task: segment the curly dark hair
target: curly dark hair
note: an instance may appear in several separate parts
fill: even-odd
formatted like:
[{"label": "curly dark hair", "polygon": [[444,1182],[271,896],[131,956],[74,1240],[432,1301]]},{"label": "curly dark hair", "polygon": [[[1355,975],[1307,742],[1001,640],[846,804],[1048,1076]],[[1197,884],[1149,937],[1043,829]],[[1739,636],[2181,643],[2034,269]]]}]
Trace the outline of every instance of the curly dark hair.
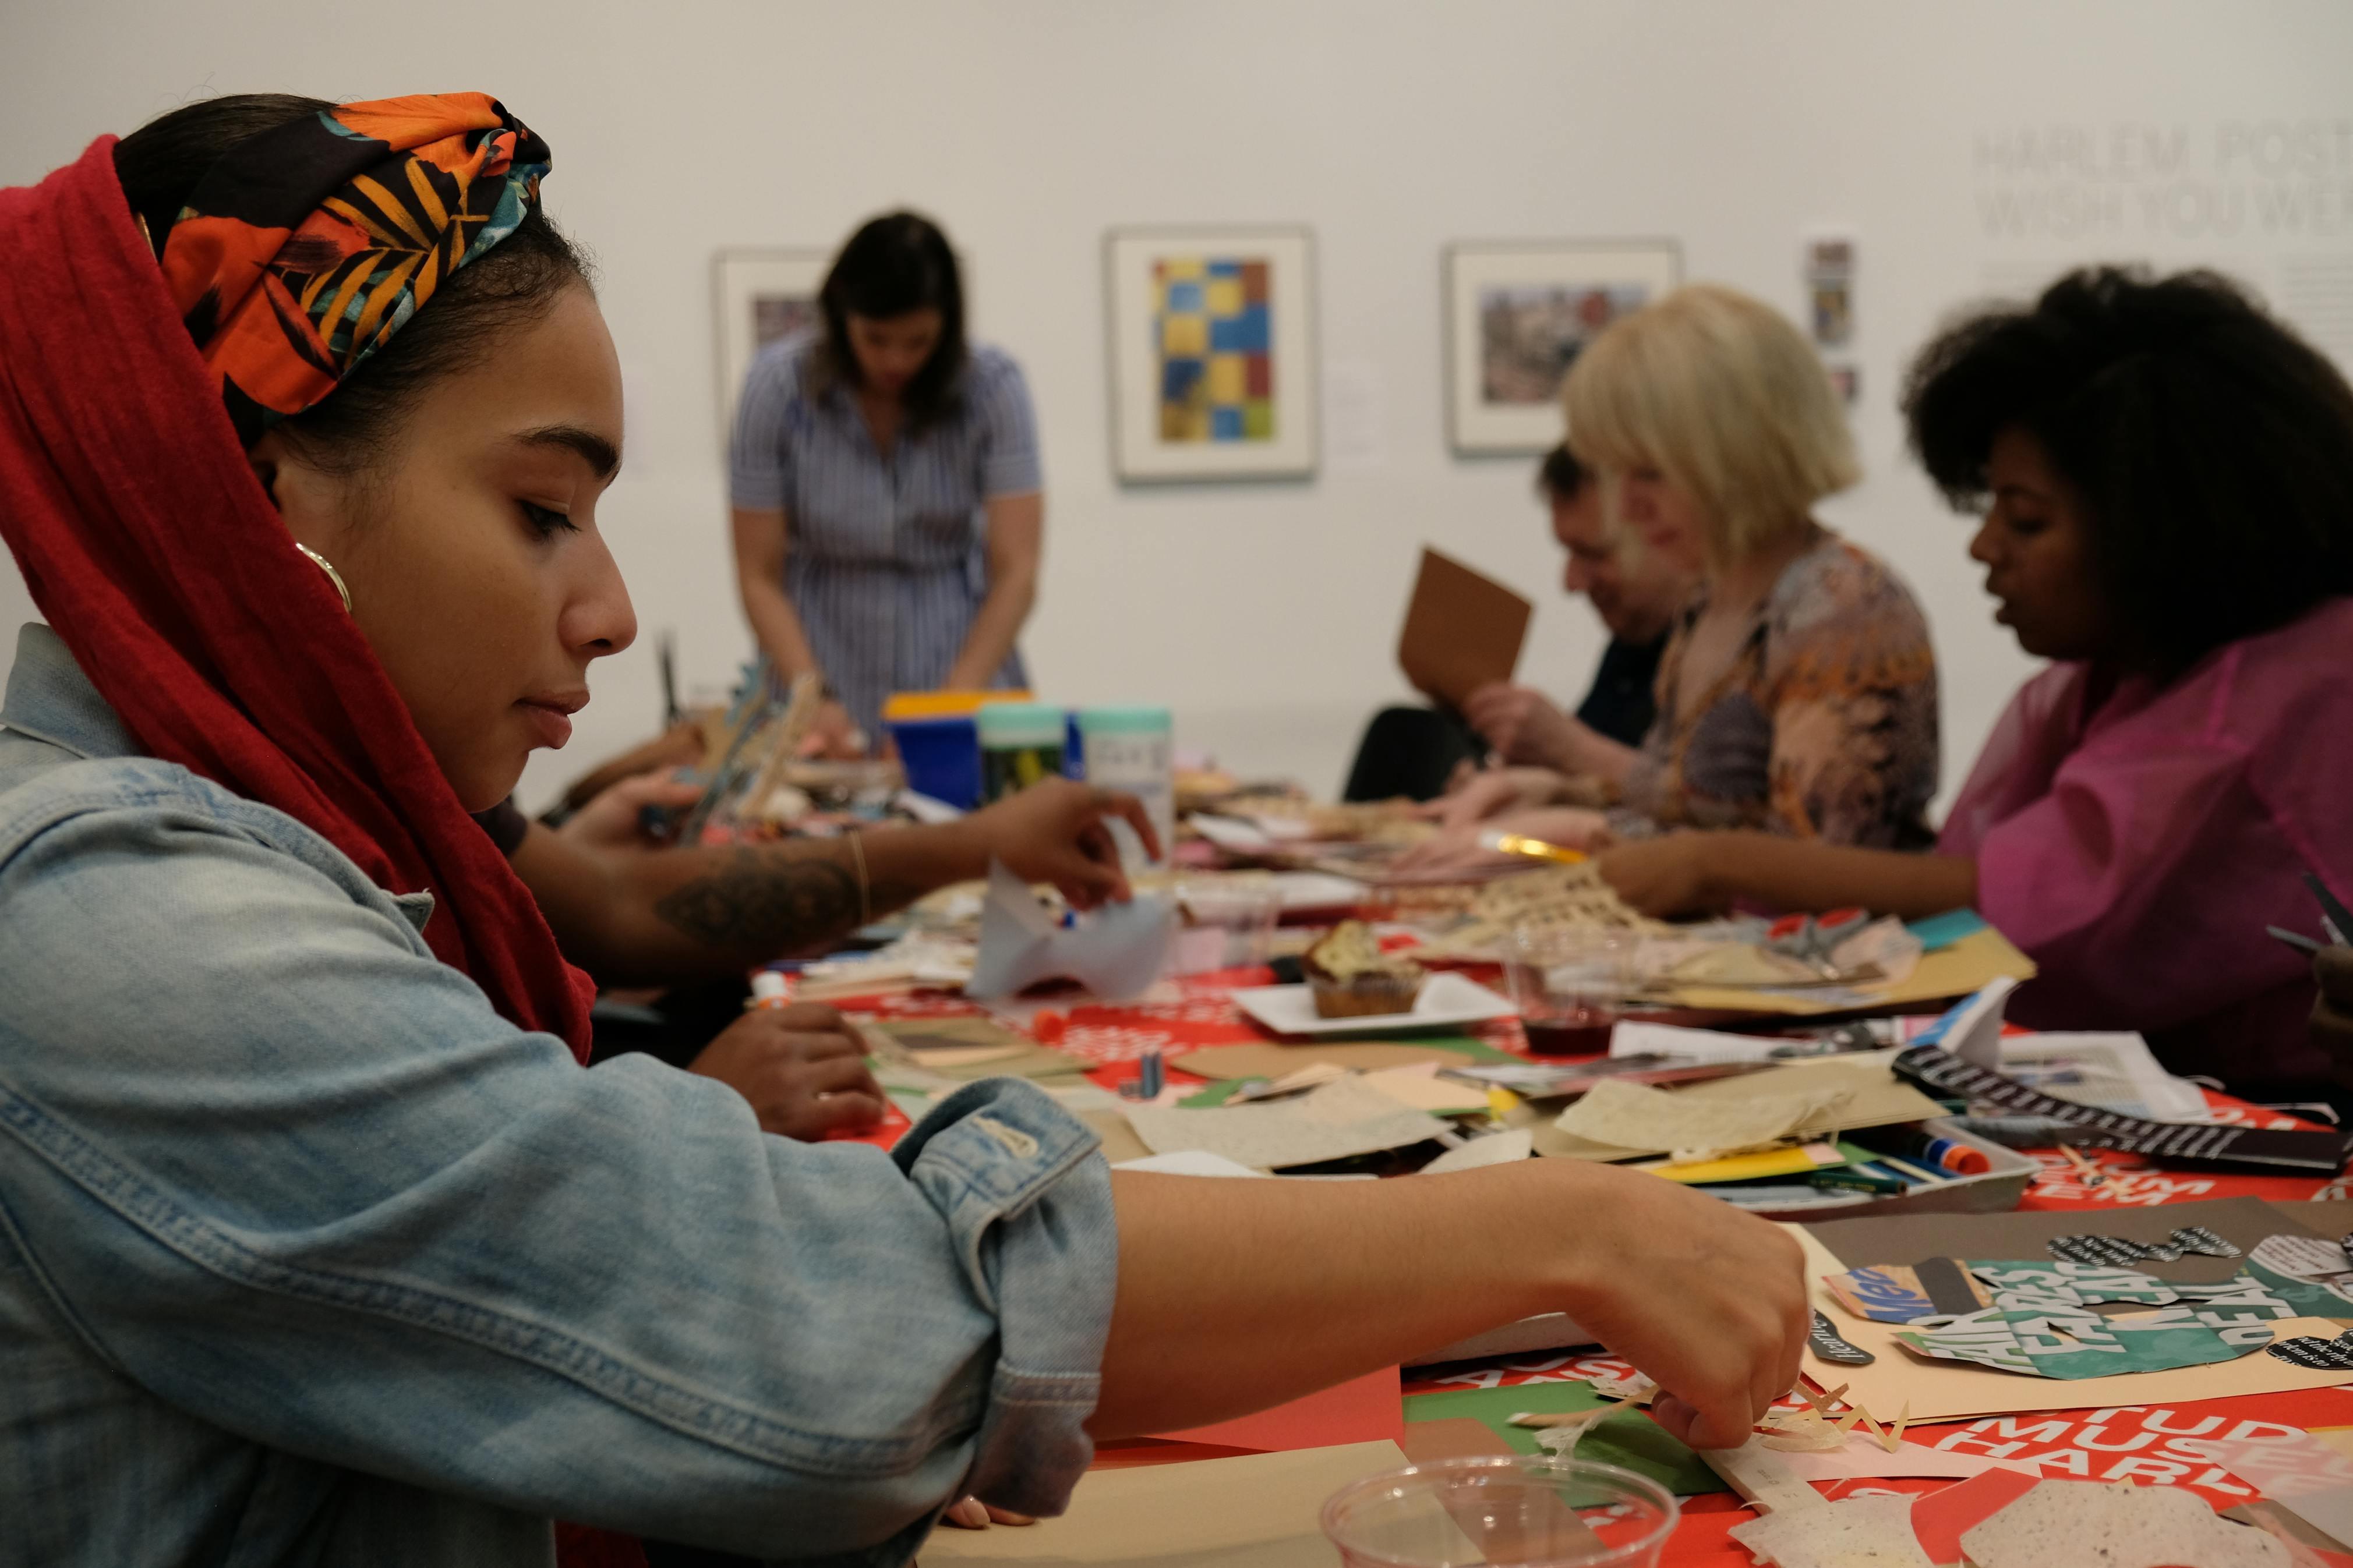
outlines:
[{"label": "curly dark hair", "polygon": [[877,321],[927,309],[939,312],[942,328],[938,343],[902,396],[908,429],[915,432],[935,423],[957,406],[968,353],[958,259],[942,230],[929,219],[911,211],[897,211],[869,220],[852,236],[832,263],[819,292],[824,333],[813,366],[818,384],[859,384],[859,364],[849,338],[848,317],[854,314]]},{"label": "curly dark hair", "polygon": [[2156,279],[2138,269],[2103,267],[2074,271],[2050,286],[2034,304],[1984,308],[1951,323],[1919,353],[1908,374],[1903,401],[1912,448],[1954,506],[1972,509],[1985,500],[1989,453],[1998,435],[2016,427],[2031,435],[2087,509],[2094,569],[2138,658],[2170,678],[2221,645],[2284,625],[2326,597],[2353,593],[2353,387],[2327,358],[2271,316],[2232,279],[2201,270]]}]

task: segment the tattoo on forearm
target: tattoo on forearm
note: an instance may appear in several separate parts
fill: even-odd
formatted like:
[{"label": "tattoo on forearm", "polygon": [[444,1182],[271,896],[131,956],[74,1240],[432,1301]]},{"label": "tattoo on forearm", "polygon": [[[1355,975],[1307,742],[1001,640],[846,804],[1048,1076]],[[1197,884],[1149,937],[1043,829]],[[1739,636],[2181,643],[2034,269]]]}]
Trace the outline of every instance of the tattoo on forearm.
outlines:
[{"label": "tattoo on forearm", "polygon": [[856,878],[849,868],[820,857],[790,857],[745,848],[735,851],[720,869],[679,887],[654,905],[657,915],[670,926],[705,944],[778,952],[841,935],[858,925],[860,906]]}]

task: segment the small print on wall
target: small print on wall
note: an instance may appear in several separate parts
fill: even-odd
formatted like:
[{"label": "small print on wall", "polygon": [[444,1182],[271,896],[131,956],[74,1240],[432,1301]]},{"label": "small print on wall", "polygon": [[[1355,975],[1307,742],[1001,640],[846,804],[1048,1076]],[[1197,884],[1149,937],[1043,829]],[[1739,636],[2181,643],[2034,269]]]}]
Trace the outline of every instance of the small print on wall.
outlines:
[{"label": "small print on wall", "polygon": [[760,350],[775,341],[816,329],[819,320],[818,295],[831,258],[827,251],[797,250],[723,250],[714,256],[712,271],[721,441],[723,447],[732,437],[734,408],[753,361]]},{"label": "small print on wall", "polygon": [[1311,236],[1303,228],[1113,231],[1106,240],[1114,468],[1123,480],[1296,478],[1313,474],[1316,458]]},{"label": "small print on wall", "polygon": [[1450,441],[1462,454],[1527,454],[1549,449],[1562,436],[1558,389],[1579,353],[1604,327],[1670,291],[1680,281],[1680,250],[1670,241],[1457,244],[1445,250]]}]

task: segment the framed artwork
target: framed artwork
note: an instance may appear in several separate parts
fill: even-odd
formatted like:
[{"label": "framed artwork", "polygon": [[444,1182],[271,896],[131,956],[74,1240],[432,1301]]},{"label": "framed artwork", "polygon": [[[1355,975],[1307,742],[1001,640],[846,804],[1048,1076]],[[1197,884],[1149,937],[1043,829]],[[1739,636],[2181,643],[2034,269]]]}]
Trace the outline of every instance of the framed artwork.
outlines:
[{"label": "framed artwork", "polygon": [[1305,478],[1315,472],[1318,447],[1312,235],[1303,227],[1117,230],[1105,237],[1113,452],[1115,475],[1124,481]]},{"label": "framed artwork", "polygon": [[1532,454],[1547,450],[1561,439],[1563,421],[1558,401],[1560,385],[1583,346],[1610,322],[1673,289],[1681,279],[1680,248],[1671,240],[1538,243],[1468,243],[1450,246],[1443,256],[1450,444],[1460,454]]},{"label": "framed artwork", "polygon": [[754,355],[767,343],[817,326],[819,317],[818,296],[832,257],[823,250],[722,250],[714,256],[712,267],[718,405],[723,447],[732,438],[735,405]]}]

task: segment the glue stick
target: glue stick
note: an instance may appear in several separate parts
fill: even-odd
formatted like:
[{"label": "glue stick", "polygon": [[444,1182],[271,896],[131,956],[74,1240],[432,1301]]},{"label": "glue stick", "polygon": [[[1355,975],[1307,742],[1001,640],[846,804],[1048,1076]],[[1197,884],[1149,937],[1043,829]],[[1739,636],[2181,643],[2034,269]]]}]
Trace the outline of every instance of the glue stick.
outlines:
[{"label": "glue stick", "polygon": [[754,1008],[776,1009],[787,1006],[792,1003],[793,977],[776,970],[763,970],[753,974],[751,984],[751,999],[748,1005]]}]

